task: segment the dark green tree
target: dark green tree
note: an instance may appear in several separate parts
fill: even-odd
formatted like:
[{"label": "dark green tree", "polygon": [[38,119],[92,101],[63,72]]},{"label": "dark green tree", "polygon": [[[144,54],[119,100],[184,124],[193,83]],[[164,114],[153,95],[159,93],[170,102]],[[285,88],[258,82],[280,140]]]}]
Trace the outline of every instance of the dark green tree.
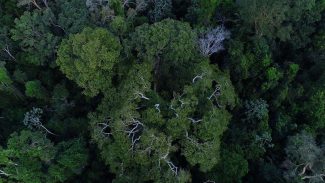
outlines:
[{"label": "dark green tree", "polygon": [[[160,182],[186,182],[190,181],[189,169],[179,162],[180,155],[185,156],[187,166],[192,167],[198,166],[201,172],[206,172],[212,169],[220,160],[219,156],[221,136],[226,129],[231,117],[228,108],[233,108],[236,103],[236,95],[228,74],[210,66],[209,62],[201,56],[197,49],[196,35],[187,24],[171,20],[165,20],[150,26],[146,24],[138,28],[132,36],[127,45],[136,48],[126,51],[135,55],[128,60],[129,64],[125,66],[119,65],[120,67],[117,79],[118,83],[109,90],[104,91],[104,97],[96,112],[89,115],[91,121],[92,139],[97,143],[103,158],[110,167],[111,171],[117,175],[115,182],[126,182],[130,181],[137,182],[151,181]],[[167,88],[161,84],[158,88],[156,84],[167,79],[171,78],[168,82],[172,84],[173,88]],[[169,74],[160,71],[166,68],[166,70],[176,69]],[[138,60],[132,60],[136,56]]]},{"label": "dark green tree", "polygon": [[15,132],[11,136],[8,141],[6,149],[0,149],[0,169],[1,175],[0,180],[7,181],[14,181],[30,183],[35,182],[63,182],[76,174],[80,173],[80,170],[85,166],[87,159],[87,152],[84,148],[84,143],[79,139],[60,143],[56,146],[43,134],[38,132],[22,131],[19,133]]},{"label": "dark green tree", "polygon": [[72,33],[73,34],[81,32],[82,30],[90,24],[88,19],[89,17],[88,11],[86,5],[87,4],[83,1],[75,0],[68,0],[70,1],[62,0],[58,0],[57,3],[59,7],[60,13],[58,14],[57,23],[64,31],[67,35],[68,34]]},{"label": "dark green tree", "polygon": [[306,181],[313,182],[323,182],[324,174],[324,169],[325,153],[324,148],[318,147],[316,143],[314,138],[309,134],[305,132],[300,133],[293,136],[289,137],[287,145],[285,151],[287,155],[287,159],[285,163],[287,170],[284,175],[288,180],[288,181],[292,180],[296,180],[302,182]]},{"label": "dark green tree", "polygon": [[21,59],[31,64],[39,65],[43,65],[47,63],[51,63],[48,59],[53,58],[56,46],[59,40],[57,36],[53,35],[51,31],[51,25],[55,22],[55,18],[53,14],[50,9],[42,10],[36,10],[32,12],[25,12],[19,19],[15,19],[15,28],[11,29],[12,39],[19,42],[20,48],[24,51],[21,55]]},{"label": "dark green tree", "polygon": [[29,81],[25,83],[25,92],[26,96],[31,97],[33,97],[39,99],[46,99],[48,96],[46,89],[42,86],[40,81],[39,80],[35,80],[33,81]]},{"label": "dark green tree", "polygon": [[114,70],[114,66],[119,62],[120,57],[121,45],[118,39],[112,34],[106,30],[101,28],[93,29],[89,28],[85,28],[81,33],[72,35],[67,39],[63,40],[58,50],[58,56],[57,63],[63,73],[70,79],[76,82],[80,87],[84,88],[84,93],[89,96],[96,96],[99,92],[108,90],[111,86],[112,78]]}]

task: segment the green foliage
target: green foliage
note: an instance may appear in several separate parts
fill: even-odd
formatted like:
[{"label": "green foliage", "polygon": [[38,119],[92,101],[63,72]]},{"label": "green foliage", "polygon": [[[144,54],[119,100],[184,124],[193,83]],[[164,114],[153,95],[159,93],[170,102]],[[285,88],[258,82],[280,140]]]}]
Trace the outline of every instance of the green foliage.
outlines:
[{"label": "green foliage", "polygon": [[311,96],[307,103],[306,102],[303,108],[303,111],[306,116],[307,123],[311,131],[320,131],[324,130],[325,126],[325,94],[323,90],[321,89],[316,91],[311,95]]},{"label": "green foliage", "polygon": [[[14,0],[0,0],[0,182],[52,183],[57,182],[98,182],[131,183],[155,182],[159,183],[216,182],[315,183],[324,180],[324,149],[325,93],[324,16],[325,0]],[[222,51],[204,56],[201,49],[216,50],[215,45],[224,35],[202,34],[208,30],[216,30],[222,26],[229,34]]]},{"label": "green foliage", "polygon": [[58,54],[57,63],[63,73],[70,79],[75,81],[80,87],[84,88],[84,93],[89,96],[94,96],[102,91],[106,91],[111,85],[113,73],[114,65],[118,63],[121,49],[121,45],[118,39],[105,29],[101,28],[93,29],[89,28],[85,28],[81,33],[72,35],[67,39],[63,40],[59,47]]},{"label": "green foliage", "polygon": [[289,31],[291,31],[291,26],[282,26],[282,24],[286,19],[286,13],[289,8],[286,2],[281,0],[259,0],[261,1],[254,0],[241,0],[236,2],[240,8],[240,16],[244,21],[246,25],[252,26],[253,31],[256,35],[261,36],[266,36],[270,37],[275,35],[279,36],[279,38],[283,40],[289,38]]},{"label": "green foliage", "polygon": [[245,109],[246,107],[245,115],[247,116],[247,120],[249,121],[260,120],[267,120],[268,118],[268,105],[265,100],[261,99],[257,99],[259,100],[247,101],[245,103]]},{"label": "green foliage", "polygon": [[[189,181],[189,172],[179,168],[179,153],[184,156],[190,167],[199,166],[202,172],[206,172],[212,169],[219,161],[220,142],[222,134],[226,130],[231,116],[226,108],[235,106],[236,96],[228,75],[216,69],[212,69],[206,60],[196,64],[195,72],[204,76],[200,79],[195,77],[195,73],[187,73],[191,76],[187,84],[177,83],[183,90],[179,93],[174,92],[172,100],[165,96],[164,91],[155,90],[153,84],[158,80],[152,80],[153,70],[153,64],[151,58],[160,53],[156,50],[148,50],[144,52],[137,52],[142,60],[132,64],[125,76],[121,76],[122,79],[116,89],[112,89],[106,93],[104,98],[96,113],[90,113],[92,137],[97,144],[106,163],[110,166],[110,170],[117,175],[115,182],[122,182],[131,180],[135,182],[153,181],[160,182],[174,182],[178,180],[184,182]],[[156,31],[138,44],[138,51],[142,47],[143,41],[152,41],[151,45],[165,50],[166,55],[160,56],[167,62],[176,62],[176,60],[169,60],[169,56],[173,50],[169,50],[169,45],[156,41]],[[179,23],[167,20],[150,26],[146,31],[159,30],[157,26]],[[168,33],[174,29],[165,28],[164,32]],[[176,57],[180,63],[185,58]],[[169,75],[161,75],[160,80]],[[144,44],[145,48],[150,49],[149,45]],[[134,177],[138,174],[144,175]],[[177,44],[171,42],[168,44]]]},{"label": "green foliage", "polygon": [[26,82],[27,78],[26,72],[25,74],[23,71],[22,71],[18,69],[14,71],[13,76],[15,80],[16,81],[20,83],[22,83]]},{"label": "green foliage", "polygon": [[218,181],[227,183],[228,182],[241,182],[242,177],[246,175],[248,172],[248,163],[244,156],[242,154],[226,150],[223,150],[221,156],[221,160],[220,162],[213,171],[209,173],[211,176],[210,180]]},{"label": "green foliage", "polygon": [[[308,36],[312,34],[314,30],[309,24],[319,20],[321,8],[317,5],[320,1],[310,0],[312,1],[300,0],[295,1],[269,0],[241,0],[236,2],[239,7],[240,17],[244,22],[245,26],[248,26],[252,33],[253,31],[257,37],[265,36],[271,39],[278,38],[282,41],[286,41],[290,40],[293,44],[292,45],[293,47],[298,48],[310,41]],[[300,32],[298,34],[294,34],[294,31]],[[304,22],[303,25],[299,24],[298,22]]]},{"label": "green foliage", "polygon": [[[22,96],[20,92],[14,85],[14,83],[9,74],[5,66],[1,61],[0,64],[0,93],[2,93],[3,93],[5,97],[2,98],[4,98],[8,97],[5,95],[11,95],[16,97],[17,98],[22,98]],[[1,94],[0,95],[1,98]],[[5,99],[1,99],[3,100]]]},{"label": "green foliage", "polygon": [[122,17],[118,16],[114,18],[110,24],[111,31],[115,34],[117,35],[121,35],[125,34],[128,30],[129,26],[128,23],[124,17]]},{"label": "green foliage", "polygon": [[73,0],[58,0],[57,3],[58,4],[60,9],[60,13],[58,15],[58,25],[68,34],[73,33],[71,34],[77,33],[82,31],[85,26],[86,28],[89,23],[88,18],[88,12],[85,1]]},{"label": "green foliage", "polygon": [[135,56],[143,61],[151,64],[154,70],[155,90],[180,91],[179,85],[181,86],[192,79],[193,75],[188,75],[188,73],[193,73],[195,69],[195,66],[201,62],[202,58],[199,57],[199,53],[196,46],[197,35],[191,28],[189,24],[169,19],[167,19],[149,26],[150,25],[145,24],[136,28],[135,33],[131,36],[131,40],[127,44],[133,48],[136,53]]},{"label": "green foliage", "polygon": [[51,166],[50,167],[48,171],[52,178],[48,178],[49,183],[50,182],[66,182],[64,181],[68,179],[67,178],[71,177],[75,174],[80,174],[82,170],[85,166],[87,162],[88,154],[87,156],[87,151],[85,148],[85,144],[83,140],[79,139],[75,139],[73,140],[59,143],[57,146],[58,152],[59,153],[55,160],[55,165]]},{"label": "green foliage", "polygon": [[42,86],[40,81],[39,80],[35,80],[33,81],[29,81],[25,83],[25,92],[26,96],[31,97],[33,97],[39,99],[46,99],[48,95],[46,89]]},{"label": "green foliage", "polygon": [[[234,80],[244,81],[247,80],[254,81],[258,84],[262,82],[257,80],[260,78],[264,81],[268,79],[271,81],[265,83],[263,88],[268,89],[276,82],[279,76],[278,72],[277,72],[276,68],[271,67],[273,63],[272,56],[270,52],[270,47],[265,39],[254,39],[253,43],[249,44],[242,42],[239,40],[234,40],[230,42],[230,54],[231,64],[232,70],[231,70]],[[267,70],[267,72],[264,71]]]},{"label": "green foliage", "polygon": [[19,45],[21,49],[25,51],[24,56],[27,62],[32,64],[39,65],[43,65],[49,62],[48,58],[52,57],[55,50],[55,46],[57,45],[59,38],[51,33],[51,24],[56,20],[51,10],[48,9],[43,11],[38,11],[36,10],[31,13],[26,11],[19,19],[15,19],[15,28],[11,29],[12,39],[15,41],[19,41]]},{"label": "green foliage", "polygon": [[265,100],[261,99],[255,99],[253,100],[249,100],[244,103],[243,115],[239,116],[238,120],[240,121],[233,124],[234,126],[230,133],[229,140],[234,142],[234,146],[239,146],[239,144],[246,144],[245,146],[241,147],[240,151],[246,159],[255,159],[262,156],[266,152],[268,148],[272,148],[273,146],[272,142],[271,129],[269,125],[269,114],[268,105]]},{"label": "green foliage", "polygon": [[54,158],[55,154],[55,149],[53,144],[49,140],[45,138],[44,134],[38,133],[34,133],[30,131],[21,131],[21,134],[13,133],[8,141],[7,145],[7,149],[1,150],[2,160],[0,164],[4,167],[4,171],[9,174],[8,178],[11,179],[24,182],[40,182],[46,176],[41,172],[43,162],[45,163],[49,162]]},{"label": "green foliage", "polygon": [[18,0],[17,5],[19,7],[28,5],[32,5],[31,4],[35,6],[36,8],[41,9],[40,5],[38,4],[36,0]]},{"label": "green foliage", "polygon": [[[285,150],[288,160],[287,164],[288,172],[286,172],[285,177],[290,180],[291,179],[298,179],[302,180],[306,179],[312,182],[322,182],[322,175],[324,168],[324,163],[325,157],[324,150],[317,146],[314,138],[309,134],[302,132],[294,136],[289,137],[287,146]],[[307,175],[309,170],[313,175]]]},{"label": "green foliage", "polygon": [[294,78],[297,74],[299,70],[299,65],[297,64],[290,64],[289,67],[288,73],[288,77],[290,80],[294,79]]},{"label": "green foliage", "polygon": [[70,109],[75,106],[74,103],[68,100],[69,92],[65,86],[64,84],[59,84],[54,87],[51,99],[51,104],[56,114],[57,114],[60,116],[64,116],[69,110]]},{"label": "green foliage", "polygon": [[[83,168],[86,163],[87,157],[87,153],[84,149],[84,143],[80,140],[75,140],[62,143],[56,146],[41,133],[28,131],[22,131],[19,133],[13,133],[8,141],[6,149],[0,149],[0,166],[7,175],[4,180],[23,182],[29,183],[36,182],[58,182],[62,182],[73,176],[74,174],[78,173],[78,169]],[[55,174],[55,173],[60,172],[60,178]],[[58,157],[58,154],[61,148],[63,150]]]},{"label": "green foliage", "polygon": [[172,6],[172,1],[170,0],[155,0],[153,3],[153,9],[148,12],[149,16],[152,22],[156,22],[160,21],[165,18],[170,17],[172,13],[171,14]]},{"label": "green foliage", "polygon": [[266,82],[263,83],[261,87],[262,87],[262,90],[267,90],[276,86],[279,79],[281,79],[282,75],[282,74],[278,69],[274,67],[271,67],[266,70],[265,78],[266,76]]},{"label": "green foliage", "polygon": [[11,85],[13,82],[9,76],[5,67],[3,66],[1,66],[0,69],[0,85],[1,83],[0,87],[1,86],[0,88],[3,89],[9,85]]},{"label": "green foliage", "polygon": [[2,26],[0,27],[8,26],[12,26],[14,23],[14,19],[15,17],[20,15],[21,14],[21,10],[16,8],[18,7],[16,6],[17,2],[16,0],[1,0],[0,3],[1,4],[0,9],[0,22]]},{"label": "green foliage", "polygon": [[191,0],[191,5],[188,10],[187,18],[192,22],[196,24],[203,25],[209,24],[211,20],[215,14],[217,10],[216,11],[217,6],[224,0]]},{"label": "green foliage", "polygon": [[[87,0],[86,3],[87,6],[90,12],[91,17],[94,23],[95,22],[97,24],[103,25],[105,24],[114,17],[117,16],[124,16],[124,6],[125,6],[128,5],[129,1],[125,1],[123,2],[119,0],[109,0],[111,1],[103,0]],[[133,5],[136,3],[132,3]]]}]

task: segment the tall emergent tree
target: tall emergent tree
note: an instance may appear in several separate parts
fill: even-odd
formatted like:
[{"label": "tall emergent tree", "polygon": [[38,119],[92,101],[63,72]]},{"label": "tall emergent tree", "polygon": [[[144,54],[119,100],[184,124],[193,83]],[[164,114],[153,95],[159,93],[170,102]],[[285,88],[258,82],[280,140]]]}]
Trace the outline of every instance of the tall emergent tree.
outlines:
[{"label": "tall emergent tree", "polygon": [[58,56],[57,63],[62,71],[65,73],[68,78],[75,81],[80,87],[84,88],[84,92],[86,95],[93,96],[97,95],[101,91],[109,89],[113,74],[114,67],[119,60],[121,45],[118,39],[105,29],[101,28],[93,29],[89,28],[85,28],[81,33],[69,36],[69,39],[63,40],[58,50]]},{"label": "tall emergent tree", "polygon": [[[60,45],[58,63],[65,74],[86,89],[95,89],[93,94],[100,92],[104,94],[102,101],[96,112],[90,114],[92,139],[98,144],[102,157],[116,175],[115,182],[142,182],[146,181],[167,182],[188,182],[190,177],[189,168],[198,166],[200,171],[205,172],[211,170],[219,161],[220,138],[226,129],[231,116],[227,109],[234,107],[236,97],[228,74],[221,71],[217,68],[209,65],[208,60],[201,55],[198,49],[198,37],[188,24],[172,20],[166,20],[150,25],[146,24],[137,28],[129,39],[124,40],[129,49],[125,49],[128,57],[117,63],[119,46],[117,39],[112,39],[107,31],[86,29],[83,33],[72,36]],[[183,155],[190,167],[184,167],[180,160]],[[80,45],[79,49],[73,49],[75,45]],[[92,57],[96,52],[98,57]],[[76,41],[82,38],[82,42]],[[72,58],[71,53],[76,54]],[[104,60],[108,57],[112,60]],[[78,78],[86,78],[86,81]]]}]

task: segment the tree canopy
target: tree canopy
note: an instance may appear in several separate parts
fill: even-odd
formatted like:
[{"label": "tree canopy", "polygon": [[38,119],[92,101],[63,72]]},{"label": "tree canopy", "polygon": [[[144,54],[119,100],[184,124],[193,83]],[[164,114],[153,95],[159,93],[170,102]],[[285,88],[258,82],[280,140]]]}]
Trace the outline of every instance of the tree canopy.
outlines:
[{"label": "tree canopy", "polygon": [[54,183],[58,182],[166,183],[323,183],[325,179],[324,165],[325,95],[325,21],[325,0],[0,0],[0,183]]}]

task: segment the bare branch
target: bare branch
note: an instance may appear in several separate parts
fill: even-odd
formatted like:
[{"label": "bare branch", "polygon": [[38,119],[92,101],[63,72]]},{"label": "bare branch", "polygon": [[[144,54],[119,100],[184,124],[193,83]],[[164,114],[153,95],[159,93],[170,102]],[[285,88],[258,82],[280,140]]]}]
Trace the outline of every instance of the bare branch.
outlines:
[{"label": "bare branch", "polygon": [[160,104],[155,104],[155,106],[156,110],[160,113],[161,112],[160,109]]},{"label": "bare branch", "polygon": [[144,127],[142,126],[144,126],[143,123],[140,122],[140,121],[133,119],[132,120],[131,125],[134,126],[132,129],[125,131],[128,135],[129,137],[133,134],[137,132],[138,132],[139,129],[137,128],[140,126]]},{"label": "bare branch", "polygon": [[194,82],[199,79],[203,79],[204,74],[199,75],[195,76],[192,80],[192,83],[196,83]]},{"label": "bare branch", "polygon": [[169,159],[168,161],[169,149],[170,149],[168,146],[168,149],[166,153],[167,154],[164,154],[161,158],[160,156],[159,163],[159,168],[160,166],[160,161],[163,160],[166,162],[172,172],[176,175],[178,175],[178,167],[173,164],[173,161],[172,163]]},{"label": "bare branch", "polygon": [[186,139],[187,139],[199,149],[202,149],[203,146],[210,148],[211,148],[211,144],[208,143],[210,142],[199,143],[197,140],[190,137],[187,131],[186,130],[186,135],[185,133]]},{"label": "bare branch", "polygon": [[128,7],[128,5],[130,2],[130,0],[122,0],[122,6],[124,7]]},{"label": "bare branch", "polygon": [[47,0],[42,0],[44,5],[47,7],[45,8],[49,8]]},{"label": "bare branch", "polygon": [[315,174],[317,175],[307,176],[302,177],[302,180],[315,178],[319,178],[323,183],[324,181],[323,177],[325,177],[325,174]]},{"label": "bare branch", "polygon": [[135,7],[136,12],[141,12],[145,10],[148,5],[148,3],[144,0],[136,0],[136,9]]},{"label": "bare branch", "polygon": [[177,100],[181,103],[181,106],[179,107],[183,108],[183,105],[187,104],[187,103],[180,99]]},{"label": "bare branch", "polygon": [[137,137],[139,138],[134,138],[135,135],[132,136],[132,141],[130,150],[133,150],[135,145],[141,138],[141,136]]},{"label": "bare branch", "polygon": [[208,180],[204,182],[202,183],[215,183],[215,181]]},{"label": "bare branch", "polygon": [[230,32],[223,27],[224,26],[220,26],[216,28],[211,30],[210,32],[206,33],[203,37],[199,39],[199,45],[201,53],[205,56],[210,56],[214,53],[216,53],[224,49],[222,42],[230,37]]},{"label": "bare branch", "polygon": [[196,120],[192,118],[188,118],[193,124],[198,123],[202,121],[204,120],[200,119]]},{"label": "bare branch", "polygon": [[16,61],[16,59],[11,53],[9,49],[9,47],[7,44],[4,49],[3,47],[3,51],[5,51],[9,56],[10,57],[15,61]]},{"label": "bare branch", "polygon": [[217,85],[214,91],[213,92],[208,98],[210,100],[213,98],[211,97],[215,97],[216,98],[221,95],[221,85]]},{"label": "bare branch", "polygon": [[176,175],[178,175],[178,167],[175,166],[172,162],[165,159],[165,161],[168,165],[172,172]]},{"label": "bare branch", "polygon": [[142,99],[149,100],[151,100],[143,94],[144,93],[138,92],[134,94],[137,95],[135,99],[139,97]]},{"label": "bare branch", "polygon": [[128,137],[131,137],[131,146],[130,150],[133,150],[135,146],[136,143],[140,140],[141,136],[139,135],[138,134],[139,131],[140,133],[141,127],[144,127],[143,123],[140,122],[140,121],[133,119],[132,118],[131,124],[129,125],[134,126],[129,130],[124,131],[127,133]]},{"label": "bare branch", "polygon": [[179,117],[179,116],[176,110],[173,106],[172,103],[169,108],[174,111],[175,115],[177,116],[175,117]]},{"label": "bare branch", "polygon": [[109,136],[113,134],[110,132],[105,132],[106,129],[111,127],[110,126],[108,123],[100,123],[97,125],[102,125],[103,127],[101,129],[100,133],[104,135],[105,136]]},{"label": "bare branch", "polygon": [[45,126],[41,125],[39,126],[44,129],[47,133],[57,136],[57,135],[48,130]]},{"label": "bare branch", "polygon": [[41,116],[43,112],[43,110],[39,108],[33,108],[32,110],[26,113],[23,121],[24,125],[29,126],[27,127],[31,129],[36,128],[40,128],[44,129],[47,133],[54,135],[57,135],[50,131],[42,124],[41,120]]},{"label": "bare branch", "polygon": [[149,137],[151,137],[151,141],[149,146],[145,149],[142,151],[146,153],[147,151],[149,155],[151,153],[152,147],[154,140],[157,140],[157,137],[153,134]]},{"label": "bare branch", "polygon": [[2,170],[0,170],[0,175],[8,176],[12,175],[5,172]]}]

